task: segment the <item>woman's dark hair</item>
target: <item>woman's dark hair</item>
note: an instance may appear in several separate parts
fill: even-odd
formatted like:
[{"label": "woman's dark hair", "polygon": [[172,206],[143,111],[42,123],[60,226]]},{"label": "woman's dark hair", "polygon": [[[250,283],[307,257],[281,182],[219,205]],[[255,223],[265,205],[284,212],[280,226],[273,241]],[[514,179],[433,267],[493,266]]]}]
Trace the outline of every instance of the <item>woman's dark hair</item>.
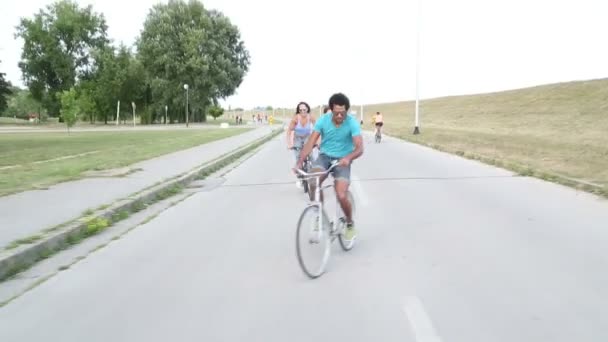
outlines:
[{"label": "woman's dark hair", "polygon": [[298,104],[296,108],[295,114],[298,114],[299,112],[299,108],[301,104],[302,106],[302,104],[306,106],[308,113],[310,113],[311,112],[310,107],[306,102],[302,102],[298,103]]},{"label": "woman's dark hair", "polygon": [[332,110],[333,111],[334,106],[337,105],[341,106],[345,106],[346,111],[348,111],[350,107],[350,102],[348,98],[348,97],[341,93],[336,93],[331,96],[329,100],[329,106]]}]

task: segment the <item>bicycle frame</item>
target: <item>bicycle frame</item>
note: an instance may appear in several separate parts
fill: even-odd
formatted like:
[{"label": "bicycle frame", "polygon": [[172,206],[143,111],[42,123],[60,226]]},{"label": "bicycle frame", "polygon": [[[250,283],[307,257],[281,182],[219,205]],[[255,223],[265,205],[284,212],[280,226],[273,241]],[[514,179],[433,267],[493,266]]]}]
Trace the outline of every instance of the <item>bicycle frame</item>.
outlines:
[{"label": "bicycle frame", "polygon": [[376,126],[375,129],[375,133],[374,137],[376,141],[380,140],[382,136],[382,127],[378,126]]},{"label": "bicycle frame", "polygon": [[[307,155],[305,159],[303,164],[304,170],[309,171],[312,166],[313,158],[312,159],[312,154],[315,148],[316,147],[313,147],[313,151]],[[306,180],[303,179],[299,177],[303,187],[304,187],[304,192],[308,194],[308,185],[306,184]],[[301,151],[301,149],[303,148],[294,146],[289,149],[296,151],[299,155]]]},{"label": "bicycle frame", "polygon": [[[329,174],[339,163],[337,161],[332,164],[328,170],[320,172],[308,173],[302,170],[295,170],[304,180],[308,181],[314,178],[315,186],[314,195],[300,216],[296,231],[296,253],[300,266],[309,278],[316,278],[323,274],[328,263],[331,253],[331,247],[333,242],[338,239],[343,250],[346,251],[351,250],[355,239],[345,240],[343,235],[346,228],[346,221],[342,214],[340,202],[336,195],[336,209],[333,221],[329,221],[330,219],[325,210],[324,203],[321,199],[322,191],[327,188],[335,187],[333,183],[321,187],[321,177]],[[308,244],[317,244],[321,242],[326,242],[324,247],[322,260],[319,266],[308,267],[301,251],[301,240],[302,234],[308,234],[302,230],[302,223],[307,214],[317,215],[312,222],[315,225],[308,231],[309,237]],[[348,196],[354,211],[354,199],[349,191],[346,196]]]},{"label": "bicycle frame", "polygon": [[[323,219],[326,215],[324,204],[320,197],[323,189],[335,187],[333,184],[328,184],[321,187],[320,182],[321,177],[330,173],[332,169],[338,165],[338,162],[334,162],[328,170],[314,173],[308,173],[301,170],[297,170],[300,175],[302,175],[304,180],[315,179],[315,188],[314,199],[309,202],[308,206],[314,206],[318,207],[320,212],[319,218],[319,229],[317,238],[320,238],[320,234],[322,234],[323,226]],[[339,220],[341,205],[337,197],[336,198],[336,209],[332,221],[329,222],[330,226],[330,235],[333,241],[336,235],[342,232],[335,229],[337,220]]]}]

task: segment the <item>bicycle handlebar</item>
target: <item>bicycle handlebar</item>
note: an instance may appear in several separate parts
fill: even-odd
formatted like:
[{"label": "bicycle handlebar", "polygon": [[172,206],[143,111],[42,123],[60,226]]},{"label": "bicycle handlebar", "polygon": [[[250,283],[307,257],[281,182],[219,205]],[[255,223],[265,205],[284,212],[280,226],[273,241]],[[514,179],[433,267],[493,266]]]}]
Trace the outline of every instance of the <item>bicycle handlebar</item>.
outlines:
[{"label": "bicycle handlebar", "polygon": [[339,165],[339,161],[334,161],[328,169],[324,171],[316,172],[312,173],[308,173],[304,171],[299,169],[294,169],[301,175],[305,177],[303,178],[313,178],[321,176],[329,173],[334,168]]},{"label": "bicycle handlebar", "polygon": [[[293,146],[288,149],[290,150],[295,150],[300,149],[302,148],[298,148],[295,146]],[[316,144],[314,146],[313,144],[313,149],[316,148],[320,147],[318,146],[320,145]]]}]

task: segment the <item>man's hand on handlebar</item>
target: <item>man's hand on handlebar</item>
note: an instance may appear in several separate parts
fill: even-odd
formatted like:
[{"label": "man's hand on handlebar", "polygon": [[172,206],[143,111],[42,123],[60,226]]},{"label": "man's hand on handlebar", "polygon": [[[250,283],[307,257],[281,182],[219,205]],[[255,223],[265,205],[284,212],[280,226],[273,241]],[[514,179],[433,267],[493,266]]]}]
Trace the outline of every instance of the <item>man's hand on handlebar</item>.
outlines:
[{"label": "man's hand on handlebar", "polygon": [[347,158],[344,158],[340,159],[338,163],[340,165],[338,166],[347,167],[349,164],[350,166],[351,161]]},{"label": "man's hand on handlebar", "polygon": [[303,162],[299,162],[299,160],[294,167],[293,166],[292,170],[296,175],[298,174],[297,170],[302,170]]}]

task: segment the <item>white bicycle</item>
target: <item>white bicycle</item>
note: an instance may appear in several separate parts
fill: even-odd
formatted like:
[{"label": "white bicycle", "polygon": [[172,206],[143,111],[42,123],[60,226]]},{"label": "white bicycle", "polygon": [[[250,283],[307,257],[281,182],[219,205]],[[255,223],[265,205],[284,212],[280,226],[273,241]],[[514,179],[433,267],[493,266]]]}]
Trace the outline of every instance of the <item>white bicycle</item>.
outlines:
[{"label": "white bicycle", "polygon": [[[339,162],[334,162],[328,170],[320,172],[308,173],[301,170],[295,170],[306,180],[315,179],[315,189],[314,198],[301,213],[297,226],[296,235],[296,247],[297,257],[300,265],[305,274],[311,278],[317,278],[325,272],[330,257],[332,244],[337,237],[343,250],[348,251],[353,248],[356,238],[347,241],[344,235],[346,227],[346,221],[338,199],[336,198],[336,210],[332,221],[330,222],[323,203],[320,199],[321,191],[324,189],[334,187],[333,183],[320,187],[320,177],[331,172],[333,168],[337,166]],[[304,246],[309,247],[320,247],[320,260],[314,262],[314,255],[310,257],[304,254]],[[355,205],[354,198],[349,190],[347,196],[351,204],[353,218],[355,215]]]}]

